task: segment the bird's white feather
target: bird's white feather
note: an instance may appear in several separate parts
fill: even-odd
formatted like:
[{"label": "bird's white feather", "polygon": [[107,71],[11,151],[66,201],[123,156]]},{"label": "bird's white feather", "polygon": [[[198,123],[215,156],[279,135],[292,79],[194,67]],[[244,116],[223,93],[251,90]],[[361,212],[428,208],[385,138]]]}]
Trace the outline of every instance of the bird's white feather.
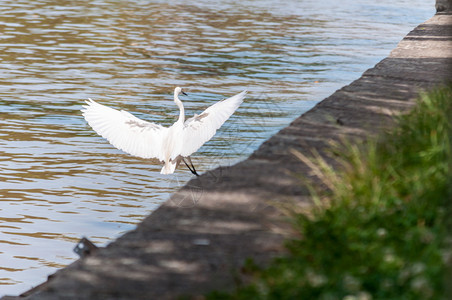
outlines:
[{"label": "bird's white feather", "polygon": [[200,114],[193,117],[185,121],[182,136],[183,142],[180,154],[181,156],[186,157],[197,151],[202,145],[213,137],[217,131],[224,123],[237,109],[243,101],[243,100],[246,95],[247,91],[243,91],[243,92],[224,100],[218,102],[209,107]]},{"label": "bird's white feather", "polygon": [[105,106],[89,99],[83,107],[83,116],[91,127],[100,135],[109,141],[112,145],[121,150],[132,155],[143,158],[156,158],[162,161],[164,160],[164,154],[162,150],[163,140],[168,129],[160,125],[142,120],[123,110],[119,111],[115,109]]}]

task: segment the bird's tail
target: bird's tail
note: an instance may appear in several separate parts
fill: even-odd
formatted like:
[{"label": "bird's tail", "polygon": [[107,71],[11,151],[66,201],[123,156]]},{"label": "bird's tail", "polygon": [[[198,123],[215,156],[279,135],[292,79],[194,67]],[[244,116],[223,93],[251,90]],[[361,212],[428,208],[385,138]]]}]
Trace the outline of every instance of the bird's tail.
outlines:
[{"label": "bird's tail", "polygon": [[177,161],[167,161],[169,162],[165,162],[165,163],[161,170],[161,174],[165,174],[165,175],[174,173],[175,170],[177,165]]}]

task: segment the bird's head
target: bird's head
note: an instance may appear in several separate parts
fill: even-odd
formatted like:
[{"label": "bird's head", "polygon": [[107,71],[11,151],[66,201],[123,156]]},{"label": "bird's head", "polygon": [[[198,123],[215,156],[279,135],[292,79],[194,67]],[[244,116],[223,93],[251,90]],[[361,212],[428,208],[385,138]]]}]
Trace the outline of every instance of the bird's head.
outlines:
[{"label": "bird's head", "polygon": [[174,94],[175,98],[181,93],[186,96],[188,95],[179,87],[176,87],[174,91]]}]

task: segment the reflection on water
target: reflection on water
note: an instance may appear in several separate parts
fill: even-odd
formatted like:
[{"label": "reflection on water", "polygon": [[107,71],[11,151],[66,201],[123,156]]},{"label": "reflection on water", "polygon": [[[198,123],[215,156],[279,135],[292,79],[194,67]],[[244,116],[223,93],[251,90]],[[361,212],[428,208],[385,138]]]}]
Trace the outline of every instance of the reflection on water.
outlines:
[{"label": "reflection on water", "polygon": [[251,92],[244,104],[213,140],[194,156],[194,163],[201,172],[245,158],[263,141],[322,98],[353,79],[386,55],[411,28],[433,14],[433,1],[418,0],[350,1],[287,0],[282,5],[276,0],[212,1],[136,1],[97,0],[91,1],[4,0],[0,9],[0,295],[17,294],[45,280],[46,275],[73,261],[75,257],[71,250],[80,237],[86,236],[101,246],[131,228],[192,175],[182,167],[174,176],[159,175],[160,165],[125,155],[96,135],[84,122],[79,111],[83,100],[89,97],[107,105],[132,111],[139,117],[169,125],[179,115],[171,94],[174,86],[182,86],[191,93],[185,102],[189,113],[199,112],[213,102],[247,88]]}]

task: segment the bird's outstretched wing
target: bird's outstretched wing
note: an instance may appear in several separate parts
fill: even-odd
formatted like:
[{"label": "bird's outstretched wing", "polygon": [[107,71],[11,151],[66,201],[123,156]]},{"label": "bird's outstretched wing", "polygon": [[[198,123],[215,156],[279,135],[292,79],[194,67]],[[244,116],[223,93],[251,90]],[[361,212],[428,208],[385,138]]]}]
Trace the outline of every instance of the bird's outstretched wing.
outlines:
[{"label": "bird's outstretched wing", "polygon": [[246,90],[238,94],[227,99],[218,102],[209,107],[199,115],[197,115],[185,121],[183,132],[183,145],[181,155],[185,157],[190,155],[195,152],[206,142],[214,136],[218,128],[220,128],[223,124],[235,111],[240,106],[247,92]]},{"label": "bird's outstretched wing", "polygon": [[157,124],[152,123],[142,120],[123,110],[119,111],[115,109],[105,106],[89,99],[83,107],[82,111],[85,119],[92,128],[100,135],[109,141],[115,147],[129,154],[143,158],[156,158],[160,160],[164,159],[162,148],[163,138],[166,132],[167,128]]}]

